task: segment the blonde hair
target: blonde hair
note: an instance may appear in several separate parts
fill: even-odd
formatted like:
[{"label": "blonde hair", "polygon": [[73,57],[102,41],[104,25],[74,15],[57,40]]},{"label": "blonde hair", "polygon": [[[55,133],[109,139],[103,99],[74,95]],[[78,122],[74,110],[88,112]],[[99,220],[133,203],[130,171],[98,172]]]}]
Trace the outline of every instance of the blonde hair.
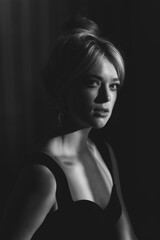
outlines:
[{"label": "blonde hair", "polygon": [[88,70],[95,62],[100,57],[104,57],[113,64],[117,72],[119,78],[122,86],[125,76],[125,68],[124,61],[121,54],[117,48],[109,41],[101,37],[99,29],[96,23],[86,18],[81,18],[72,20],[65,25],[62,33],[60,37],[58,38],[53,51],[50,56],[48,63],[44,69],[43,73],[44,81],[45,86],[49,94],[53,96],[56,100],[61,91],[65,88],[80,75]]}]

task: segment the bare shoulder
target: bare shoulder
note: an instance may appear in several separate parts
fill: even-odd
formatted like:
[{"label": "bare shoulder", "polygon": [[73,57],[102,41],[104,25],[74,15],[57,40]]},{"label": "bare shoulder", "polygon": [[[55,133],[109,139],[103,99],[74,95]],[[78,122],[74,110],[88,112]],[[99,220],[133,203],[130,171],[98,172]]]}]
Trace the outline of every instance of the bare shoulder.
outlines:
[{"label": "bare shoulder", "polygon": [[[50,210],[54,205],[56,200],[55,196],[56,188],[56,183],[55,178],[51,171],[46,167],[42,165],[38,164],[31,164],[24,168],[23,168],[18,177],[8,202],[5,212],[3,220],[1,233],[4,239],[22,239],[26,240],[30,239],[34,233],[42,223]],[[6,231],[9,227],[10,231]]]},{"label": "bare shoulder", "polygon": [[38,194],[45,194],[47,197],[47,194],[51,194],[53,198],[54,194],[55,196],[56,188],[56,181],[54,176],[52,172],[46,166],[39,164],[31,164],[27,166],[21,171],[21,172],[19,176],[18,181],[19,184],[23,184],[24,187],[25,185],[29,187],[28,191],[33,191],[37,193]]}]

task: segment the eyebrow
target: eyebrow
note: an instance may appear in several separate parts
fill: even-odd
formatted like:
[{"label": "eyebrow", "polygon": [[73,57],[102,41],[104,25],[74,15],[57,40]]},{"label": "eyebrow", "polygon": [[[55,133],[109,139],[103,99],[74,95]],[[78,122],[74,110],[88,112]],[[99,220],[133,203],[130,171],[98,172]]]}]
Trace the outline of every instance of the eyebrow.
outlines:
[{"label": "eyebrow", "polygon": [[[95,74],[86,74],[85,77],[92,77],[100,80],[101,81],[104,79],[100,76]],[[113,78],[112,81],[116,82],[120,82],[120,79],[118,78]]]}]

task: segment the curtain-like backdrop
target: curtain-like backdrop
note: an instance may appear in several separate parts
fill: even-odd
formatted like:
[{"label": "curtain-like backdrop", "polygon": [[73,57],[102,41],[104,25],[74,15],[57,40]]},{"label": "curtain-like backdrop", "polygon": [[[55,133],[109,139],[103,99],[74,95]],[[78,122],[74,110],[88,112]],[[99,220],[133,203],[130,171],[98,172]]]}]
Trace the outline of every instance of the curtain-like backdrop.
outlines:
[{"label": "curtain-like backdrop", "polygon": [[[40,124],[42,133],[45,122],[45,117],[43,116],[45,109],[44,101],[39,82],[40,76],[40,71],[48,55],[61,28],[61,24],[69,17],[71,16],[71,11],[74,6],[73,1],[57,0],[33,0],[0,0],[0,140],[1,164],[12,164],[14,165],[24,159],[20,159],[21,155],[29,151],[33,143],[38,137]],[[78,3],[79,7],[83,6],[83,1]]]},{"label": "curtain-like backdrop", "polygon": [[158,207],[159,203],[160,183],[157,157],[158,141],[154,145],[157,132],[156,125],[156,117],[153,111],[157,112],[159,105],[157,107],[159,93],[156,92],[159,79],[159,48],[160,44],[159,29],[159,7],[158,0],[149,1],[119,0],[6,0],[0,0],[0,187],[3,198],[0,199],[0,210],[1,210],[15,180],[17,168],[25,161],[25,157],[31,150],[34,145],[43,135],[50,123],[51,109],[48,98],[41,84],[41,77],[40,72],[60,32],[62,24],[69,18],[79,13],[89,16],[99,24],[104,35],[116,44],[124,55],[126,66],[126,81],[112,118],[107,127],[102,132],[111,143],[117,155],[122,183],[122,190],[124,194],[127,206],[130,210],[130,214],[139,236],[139,240],[157,239],[159,219],[160,212]]},{"label": "curtain-like backdrop", "polygon": [[[54,45],[55,40],[60,33],[62,24],[71,17],[77,14],[84,14],[91,17],[98,22],[104,34],[117,45],[124,54],[127,64],[127,72],[129,68],[131,56],[131,29],[129,25],[131,22],[130,7],[126,0],[115,1],[97,1],[85,0],[81,1],[67,0],[0,0],[0,133],[0,143],[1,159],[0,164],[9,166],[23,163],[24,159],[23,156],[28,153],[36,142],[45,131],[48,124],[49,109],[47,103],[47,97],[41,86],[41,77],[40,72],[50,52]],[[130,102],[132,102],[130,95],[126,90],[126,95],[130,98]],[[121,107],[121,113],[126,109]],[[119,121],[123,121],[123,116]],[[124,9],[128,9],[126,13]],[[128,84],[132,84],[131,80]]]}]

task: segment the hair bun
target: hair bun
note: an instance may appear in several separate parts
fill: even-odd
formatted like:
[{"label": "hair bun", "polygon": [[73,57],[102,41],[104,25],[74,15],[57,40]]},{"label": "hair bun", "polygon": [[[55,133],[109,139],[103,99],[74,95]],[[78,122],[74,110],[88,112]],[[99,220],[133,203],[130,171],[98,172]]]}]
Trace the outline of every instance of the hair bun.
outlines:
[{"label": "hair bun", "polygon": [[96,37],[98,37],[100,35],[100,31],[98,25],[93,21],[85,17],[75,17],[77,18],[73,18],[69,20],[69,21],[65,23],[62,29],[63,31],[64,32],[69,34],[70,33],[76,33],[80,31],[83,32],[83,31],[93,35]]}]

